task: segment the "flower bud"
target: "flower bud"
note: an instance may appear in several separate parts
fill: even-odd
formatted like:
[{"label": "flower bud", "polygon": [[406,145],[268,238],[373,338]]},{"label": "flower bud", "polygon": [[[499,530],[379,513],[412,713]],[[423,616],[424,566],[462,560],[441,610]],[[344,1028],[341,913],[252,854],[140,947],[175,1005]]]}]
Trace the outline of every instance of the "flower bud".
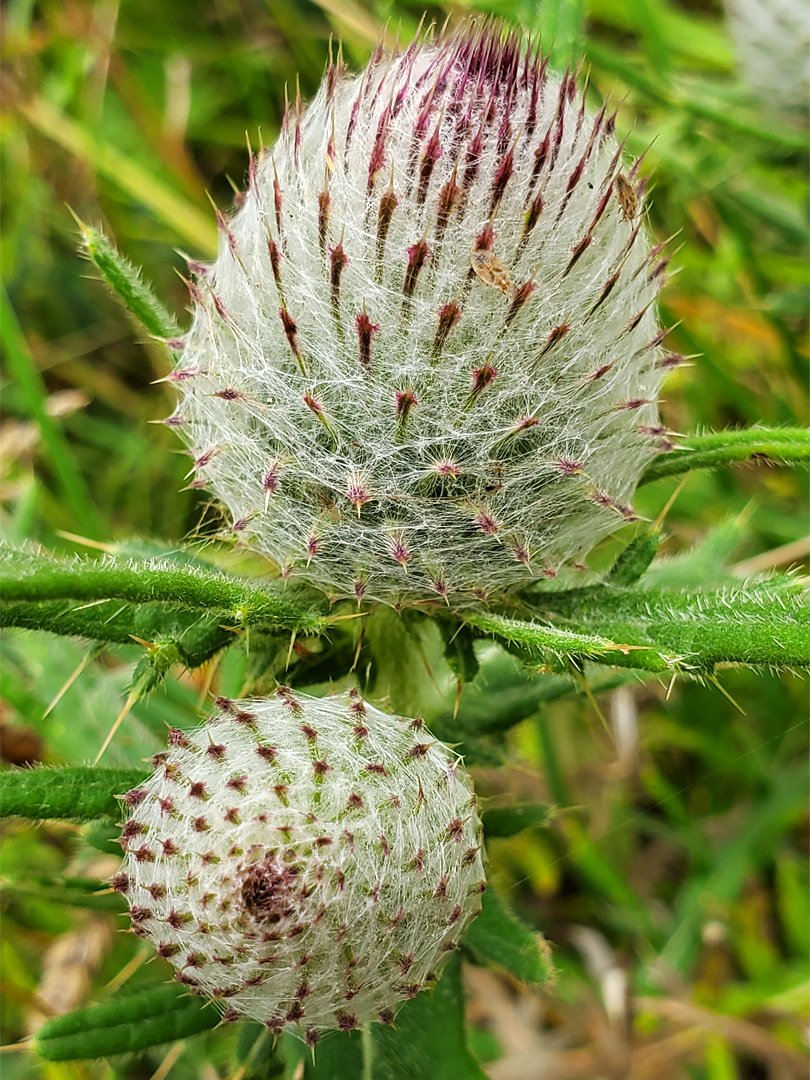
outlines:
[{"label": "flower bud", "polygon": [[125,861],[112,886],[128,898],[133,931],[148,940],[176,967],[176,977],[192,991],[220,1001],[227,1019],[252,1018],[276,1032],[290,1028],[312,1045],[325,1029],[353,1030],[368,1021],[392,1022],[400,1004],[436,981],[445,960],[480,909],[483,889],[482,833],[471,782],[455,754],[428,734],[421,721],[406,721],[375,710],[354,692],[324,699],[306,697],[281,686],[275,698],[244,701],[218,700],[218,712],[197,732],[171,732],[168,751],[157,755],[155,775],[123,800],[133,809],[121,832]]},{"label": "flower bud", "polygon": [[190,445],[195,485],[209,488],[229,509],[237,537],[271,558],[285,577],[298,576],[336,597],[361,597],[398,605],[434,598],[457,606],[513,591],[583,553],[634,515],[629,503],[640,475],[656,450],[657,392],[664,369],[654,302],[667,264],[646,237],[639,165],[624,166],[611,115],[587,109],[571,75],[556,77],[529,47],[489,26],[470,25],[453,35],[418,40],[399,56],[377,51],[358,78],[332,63],[312,105],[290,104],[277,145],[251,162],[249,189],[231,221],[220,215],[221,243],[218,261],[192,285],[194,319],[173,381],[181,397],[174,424]]}]

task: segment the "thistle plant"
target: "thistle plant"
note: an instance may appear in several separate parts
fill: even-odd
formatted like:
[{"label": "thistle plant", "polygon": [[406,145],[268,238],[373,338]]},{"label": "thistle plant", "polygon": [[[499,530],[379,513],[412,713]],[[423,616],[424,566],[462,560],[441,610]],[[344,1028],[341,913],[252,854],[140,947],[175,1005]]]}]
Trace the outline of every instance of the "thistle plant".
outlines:
[{"label": "thistle plant", "polygon": [[553,76],[541,55],[486,25],[416,42],[397,57],[378,50],[361,76],[348,77],[340,62],[331,63],[314,102],[289,104],[278,143],[251,162],[248,188],[233,218],[219,214],[220,254],[212,268],[192,263],[194,319],[171,378],[181,397],[168,422],[190,445],[193,485],[209,489],[228,507],[234,536],[270,558],[279,573],[315,584],[333,598],[354,597],[394,604],[442,598],[455,606],[507,593],[584,556],[603,536],[636,517],[630,503],[637,482],[658,449],[672,446],[655,408],[662,375],[683,359],[664,350],[654,304],[668,262],[646,237],[640,164],[625,162],[609,111],[588,109],[572,75]]},{"label": "thistle plant", "polygon": [[481,904],[483,890],[482,836],[471,783],[457,756],[426,732],[422,720],[404,721],[370,707],[356,692],[326,699],[307,698],[281,686],[272,700],[217,700],[218,712],[197,732],[170,731],[169,750],[155,755],[155,775],[122,797],[130,811],[121,836],[126,859],[112,886],[128,898],[133,929],[176,967],[175,978],[192,991],[221,1002],[225,1020],[255,1019],[277,1034],[286,1028],[314,1045],[325,1029],[353,1030],[372,1020],[391,1025],[401,1004],[435,981]]},{"label": "thistle plant", "polygon": [[[810,459],[808,432],[785,426],[674,433],[658,414],[661,380],[693,351],[688,326],[672,348],[657,302],[669,261],[649,222],[644,139],[616,135],[617,116],[518,35],[489,22],[421,36],[403,50],[376,49],[360,75],[333,57],[312,103],[289,101],[277,141],[251,157],[232,215],[217,211],[219,256],[209,266],[202,236],[188,260],[191,325],[170,311],[101,230],[78,220],[85,256],[162,352],[161,381],[178,393],[166,424],[184,440],[192,462],[187,486],[213,496],[227,531],[198,542],[91,539],[102,555],[66,557],[23,546],[0,548],[1,625],[62,636],[52,666],[38,653],[24,679],[11,659],[10,699],[27,702],[66,658],[73,637],[92,644],[46,708],[81,746],[54,756],[93,763],[3,770],[3,816],[72,822],[79,853],[65,875],[10,881],[10,891],[114,914],[135,935],[122,977],[137,988],[48,1020],[23,1045],[56,1062],[144,1053],[239,1020],[235,1075],[410,1080],[483,1080],[465,1033],[462,963],[490,966],[534,986],[554,970],[538,930],[546,909],[527,904],[528,924],[510,911],[493,842],[562,820],[576,871],[610,911],[630,899],[613,928],[640,927],[632,951],[655,958],[673,985],[685,985],[683,951],[702,941],[704,896],[740,887],[748,855],[729,844],[734,872],[707,867],[704,890],[689,879],[676,906],[655,893],[648,905],[579,825],[544,715],[536,726],[550,802],[516,802],[523,763],[503,777],[510,729],[560,698],[582,697],[602,718],[596,694],[657,682],[671,709],[682,679],[717,686],[729,666],[786,671],[810,667],[810,610],[800,577],[729,566],[743,526],[728,522],[687,550],[658,555],[674,484],[657,506],[642,486],[743,461],[792,466]],[[13,370],[38,422],[64,506],[79,512],[89,502],[50,413],[36,398],[39,377],[13,321],[0,325]],[[681,773],[644,778],[645,793],[688,820]],[[722,181],[716,181],[721,211],[786,220]],[[75,725],[69,687],[93,680],[106,724],[94,729],[89,696]],[[800,782],[789,769],[765,821],[788,819]],[[100,652],[124,647],[132,660],[125,685]],[[759,122],[733,117],[729,129],[768,141]],[[686,116],[717,119],[718,109],[693,101]],[[711,771],[727,749],[712,730]],[[701,258],[713,223],[701,206]],[[197,212],[182,219],[187,241],[200,223]],[[123,689],[121,710],[110,727],[109,702]],[[703,855],[692,825],[682,848]],[[641,818],[634,789],[629,820]]]}]

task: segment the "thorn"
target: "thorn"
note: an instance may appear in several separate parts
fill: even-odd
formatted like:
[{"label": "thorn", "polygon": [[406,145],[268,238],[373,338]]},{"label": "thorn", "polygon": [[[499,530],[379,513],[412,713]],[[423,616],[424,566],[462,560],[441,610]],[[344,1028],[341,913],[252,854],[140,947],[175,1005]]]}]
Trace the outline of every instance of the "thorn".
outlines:
[{"label": "thorn", "polygon": [[453,713],[453,720],[456,720],[460,704],[460,701],[464,683],[461,679],[458,678]]},{"label": "thorn", "polygon": [[114,544],[101,542],[66,531],[61,530],[57,530],[57,535],[73,542],[111,554],[116,554],[116,547]]},{"label": "thorn", "polygon": [[103,646],[98,646],[88,650],[86,654],[66,681],[46,709],[42,717],[43,721],[48,716],[64,695],[86,668],[91,661],[103,650]]},{"label": "thorn", "polygon": [[721,684],[715,675],[713,674],[707,676],[708,681],[712,683],[721,693],[734,707],[743,716],[747,715],[745,711],[735,700],[725,688]]},{"label": "thorn", "polygon": [[657,531],[661,529],[664,520],[686,483],[690,474],[687,472],[680,481],[653,524],[653,529]]},{"label": "thorn", "polygon": [[141,695],[138,687],[131,689],[123,708],[113,724],[103,744],[95,758],[92,764],[96,766],[111,742],[121,724]]}]

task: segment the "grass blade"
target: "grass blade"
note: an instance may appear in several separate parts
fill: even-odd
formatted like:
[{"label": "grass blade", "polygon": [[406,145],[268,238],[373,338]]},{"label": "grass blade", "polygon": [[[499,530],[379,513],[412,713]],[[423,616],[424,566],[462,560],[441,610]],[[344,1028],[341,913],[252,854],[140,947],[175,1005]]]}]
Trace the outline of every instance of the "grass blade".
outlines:
[{"label": "grass blade", "polygon": [[19,387],[29,413],[37,423],[50,467],[53,471],[61,494],[73,517],[74,526],[93,538],[99,538],[105,531],[100,516],[91,501],[82,476],[77,467],[70,447],[53,417],[48,413],[46,405],[47,392],[40,373],[30,353],[22,331],[4,288],[0,284],[0,337],[10,372]]},{"label": "grass blade", "polygon": [[87,163],[126,193],[137,203],[147,208],[177,235],[193,245],[196,250],[206,256],[215,256],[217,249],[217,231],[211,216],[195,207],[154,176],[133,158],[114,147],[99,141],[94,135],[60,111],[44,98],[40,97],[19,106],[19,111],[32,127],[61,146],[70,153]]}]

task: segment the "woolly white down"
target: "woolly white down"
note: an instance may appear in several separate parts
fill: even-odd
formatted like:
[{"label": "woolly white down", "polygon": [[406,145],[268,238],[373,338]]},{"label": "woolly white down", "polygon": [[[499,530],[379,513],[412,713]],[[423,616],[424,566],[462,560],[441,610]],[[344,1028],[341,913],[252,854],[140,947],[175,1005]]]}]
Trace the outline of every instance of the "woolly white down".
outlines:
[{"label": "woolly white down", "polygon": [[[283,575],[305,579],[335,598],[349,596],[400,605],[431,597],[462,605],[515,589],[583,554],[634,514],[628,504],[641,473],[665,438],[655,404],[663,371],[682,359],[663,355],[654,302],[666,264],[645,237],[640,183],[633,170],[623,177],[621,152],[604,109],[595,117],[577,97],[573,77],[561,80],[513,40],[485,30],[414,45],[399,57],[377,53],[363,75],[351,79],[332,66],[311,106],[292,105],[279,142],[253,164],[244,203],[228,223],[221,217],[221,253],[212,268],[198,268],[194,318],[174,379],[182,397],[171,422],[188,442],[195,462],[195,485],[209,489],[228,507],[238,539],[269,557]],[[452,305],[461,313],[437,348],[437,332]]]},{"label": "woolly white down", "polygon": [[354,692],[326,699],[309,698],[281,687],[274,699],[218,702],[219,712],[195,732],[170,732],[170,751],[156,756],[157,772],[123,799],[133,809],[121,835],[126,859],[112,886],[128,898],[134,932],[151,940],[189,988],[219,1000],[226,1019],[253,1018],[276,1032],[287,1028],[313,1044],[324,1029],[350,1030],[372,1019],[391,1023],[400,1004],[436,980],[443,964],[480,908],[484,882],[481,827],[470,780],[456,755],[426,732],[419,721],[406,721],[375,710]]}]

